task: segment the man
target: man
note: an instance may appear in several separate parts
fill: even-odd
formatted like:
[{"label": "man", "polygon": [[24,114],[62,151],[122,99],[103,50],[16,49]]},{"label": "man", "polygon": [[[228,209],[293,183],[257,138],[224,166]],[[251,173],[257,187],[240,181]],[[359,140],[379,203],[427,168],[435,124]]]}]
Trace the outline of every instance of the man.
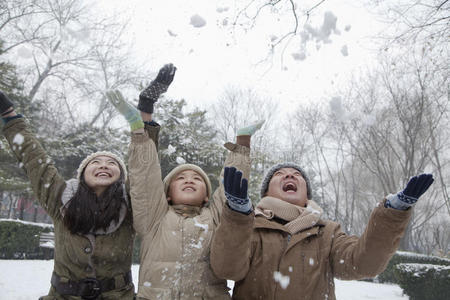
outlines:
[{"label": "man", "polygon": [[312,200],[312,193],[309,180],[303,169],[291,162],[274,166],[267,173],[261,187],[261,199],[255,209],[248,208],[247,185],[246,179],[241,179],[241,173],[233,168],[225,168],[224,187],[228,205],[224,207],[221,221],[211,247],[211,266],[218,277],[236,281],[232,299],[309,299],[335,299],[334,278],[350,280],[373,277],[382,272],[397,248],[411,216],[411,207],[433,182],[432,174],[423,174],[411,178],[404,190],[383,200],[373,211],[366,229],[361,237],[349,236],[342,231],[339,224],[321,218],[323,210]]}]

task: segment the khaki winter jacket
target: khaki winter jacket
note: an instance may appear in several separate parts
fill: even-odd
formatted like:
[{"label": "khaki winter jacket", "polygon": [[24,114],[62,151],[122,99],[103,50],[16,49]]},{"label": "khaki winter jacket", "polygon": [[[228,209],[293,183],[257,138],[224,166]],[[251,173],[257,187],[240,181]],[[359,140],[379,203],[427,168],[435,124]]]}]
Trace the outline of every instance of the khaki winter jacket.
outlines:
[{"label": "khaki winter jacket", "polygon": [[[25,170],[31,182],[32,188],[41,205],[53,219],[55,235],[54,270],[63,280],[71,280],[78,281],[90,277],[100,280],[107,278],[114,278],[117,286],[123,287],[101,294],[103,300],[133,299],[134,293],[133,283],[126,285],[120,283],[123,279],[122,275],[131,270],[132,253],[134,237],[134,232],[132,224],[132,215],[129,206],[123,210],[122,222],[115,231],[109,233],[96,235],[92,234],[86,235],[71,234],[63,224],[63,201],[67,201],[73,194],[76,188],[73,181],[65,182],[56,169],[53,162],[42,147],[29,128],[24,118],[19,118],[10,121],[6,124],[3,131],[15,155]],[[48,296],[41,298],[46,300],[53,299],[67,299],[74,300],[82,298],[71,296],[61,296],[51,287]]]},{"label": "khaki winter jacket", "polygon": [[263,216],[245,215],[225,207],[223,211],[222,218],[211,247],[211,265],[217,276],[236,281],[232,299],[249,299],[278,300],[301,299],[310,300],[335,299],[334,277],[346,280],[350,280],[373,277],[383,271],[399,244],[400,239],[409,221],[411,210],[403,211],[387,208],[381,204],[373,211],[366,229],[361,238],[346,235],[335,222],[321,220],[313,227],[293,235],[282,225]]},{"label": "khaki winter jacket", "polygon": [[[196,207],[185,205],[169,205],[167,201],[162,180],[160,167],[155,147],[152,141],[145,135],[133,134],[129,154],[130,191],[133,210],[133,217],[135,229],[142,239],[141,249],[138,294],[138,299],[230,299],[226,281],[218,278],[213,274],[209,263],[210,245],[214,233],[218,225],[221,212],[225,200],[222,182],[213,195],[208,204],[202,207]],[[230,150],[224,166],[233,166],[242,171],[244,177],[248,178],[250,167],[249,148],[228,143],[224,145]]]}]

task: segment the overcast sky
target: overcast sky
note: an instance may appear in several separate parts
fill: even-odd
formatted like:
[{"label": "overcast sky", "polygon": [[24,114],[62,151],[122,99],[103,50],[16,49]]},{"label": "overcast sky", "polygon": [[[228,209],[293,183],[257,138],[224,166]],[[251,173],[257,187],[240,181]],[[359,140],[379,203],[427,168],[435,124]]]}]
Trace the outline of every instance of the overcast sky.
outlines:
[{"label": "overcast sky", "polygon": [[[257,90],[261,95],[271,97],[280,103],[282,112],[300,102],[313,101],[330,98],[335,95],[335,86],[344,84],[350,74],[366,67],[376,55],[376,46],[371,38],[382,26],[376,22],[375,17],[354,1],[325,1],[314,12],[310,19],[308,31],[304,29],[305,20],[304,16],[299,16],[299,30],[317,34],[309,36],[309,41],[303,46],[299,38],[293,39],[283,53],[284,45],[277,47],[272,59],[261,62],[267,56],[271,39],[275,39],[292,29],[293,23],[292,15],[282,12],[274,13],[268,8],[264,9],[252,29],[246,30],[241,27],[232,27],[239,8],[234,6],[236,2],[242,7],[243,1],[177,0],[165,1],[132,0],[104,0],[100,3],[108,14],[115,11],[132,19],[127,37],[135,46],[138,61],[149,62],[149,77],[153,78],[158,70],[164,63],[173,62],[178,68],[175,80],[168,92],[169,97],[184,98],[192,104],[206,109],[221,94],[227,85],[236,85]],[[336,17],[337,21],[335,27],[323,23],[325,14],[330,18]],[[331,29],[327,36],[318,37],[327,26]],[[300,3],[312,5],[318,1],[303,1]]]}]

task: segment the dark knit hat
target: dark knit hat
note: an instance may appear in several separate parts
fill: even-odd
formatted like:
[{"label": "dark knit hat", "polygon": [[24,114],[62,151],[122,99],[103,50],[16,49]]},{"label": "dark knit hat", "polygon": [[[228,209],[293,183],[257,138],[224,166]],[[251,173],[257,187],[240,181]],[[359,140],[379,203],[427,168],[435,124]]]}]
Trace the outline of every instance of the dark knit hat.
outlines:
[{"label": "dark knit hat", "polygon": [[307,197],[308,199],[312,199],[312,192],[310,183],[309,179],[306,174],[306,173],[301,167],[294,163],[288,162],[284,163],[282,163],[272,166],[266,174],[261,184],[261,188],[260,193],[261,197],[264,197],[268,189],[269,183],[271,179],[275,172],[283,168],[292,168],[297,170],[300,172],[306,183],[307,191]]}]

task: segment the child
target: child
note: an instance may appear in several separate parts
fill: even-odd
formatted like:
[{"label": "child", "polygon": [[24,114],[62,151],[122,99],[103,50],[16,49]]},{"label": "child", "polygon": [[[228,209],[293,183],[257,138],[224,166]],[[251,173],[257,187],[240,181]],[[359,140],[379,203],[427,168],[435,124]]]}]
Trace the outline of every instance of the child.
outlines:
[{"label": "child", "polygon": [[[132,133],[132,139],[129,151],[130,192],[133,210],[133,220],[135,229],[142,239],[140,258],[141,264],[139,274],[138,299],[230,299],[226,280],[217,278],[212,271],[209,262],[210,244],[219,221],[223,206],[226,202],[222,182],[213,195],[208,177],[200,167],[190,164],[181,165],[172,170],[162,182],[161,171],[154,143],[142,129],[134,129]],[[237,143],[226,143],[225,147],[230,151],[225,162],[225,166],[232,166],[243,171],[243,177],[248,178],[250,167],[250,136],[261,127],[261,123],[238,130]],[[145,91],[140,96],[139,107],[144,121],[148,122],[152,121],[151,114],[144,111],[154,111],[144,107],[153,105],[154,101],[146,101],[141,98]],[[125,102],[117,91],[110,99],[117,105]],[[251,211],[251,202],[246,202],[243,210]],[[166,65],[168,72],[174,74],[175,68],[171,65]]]}]

